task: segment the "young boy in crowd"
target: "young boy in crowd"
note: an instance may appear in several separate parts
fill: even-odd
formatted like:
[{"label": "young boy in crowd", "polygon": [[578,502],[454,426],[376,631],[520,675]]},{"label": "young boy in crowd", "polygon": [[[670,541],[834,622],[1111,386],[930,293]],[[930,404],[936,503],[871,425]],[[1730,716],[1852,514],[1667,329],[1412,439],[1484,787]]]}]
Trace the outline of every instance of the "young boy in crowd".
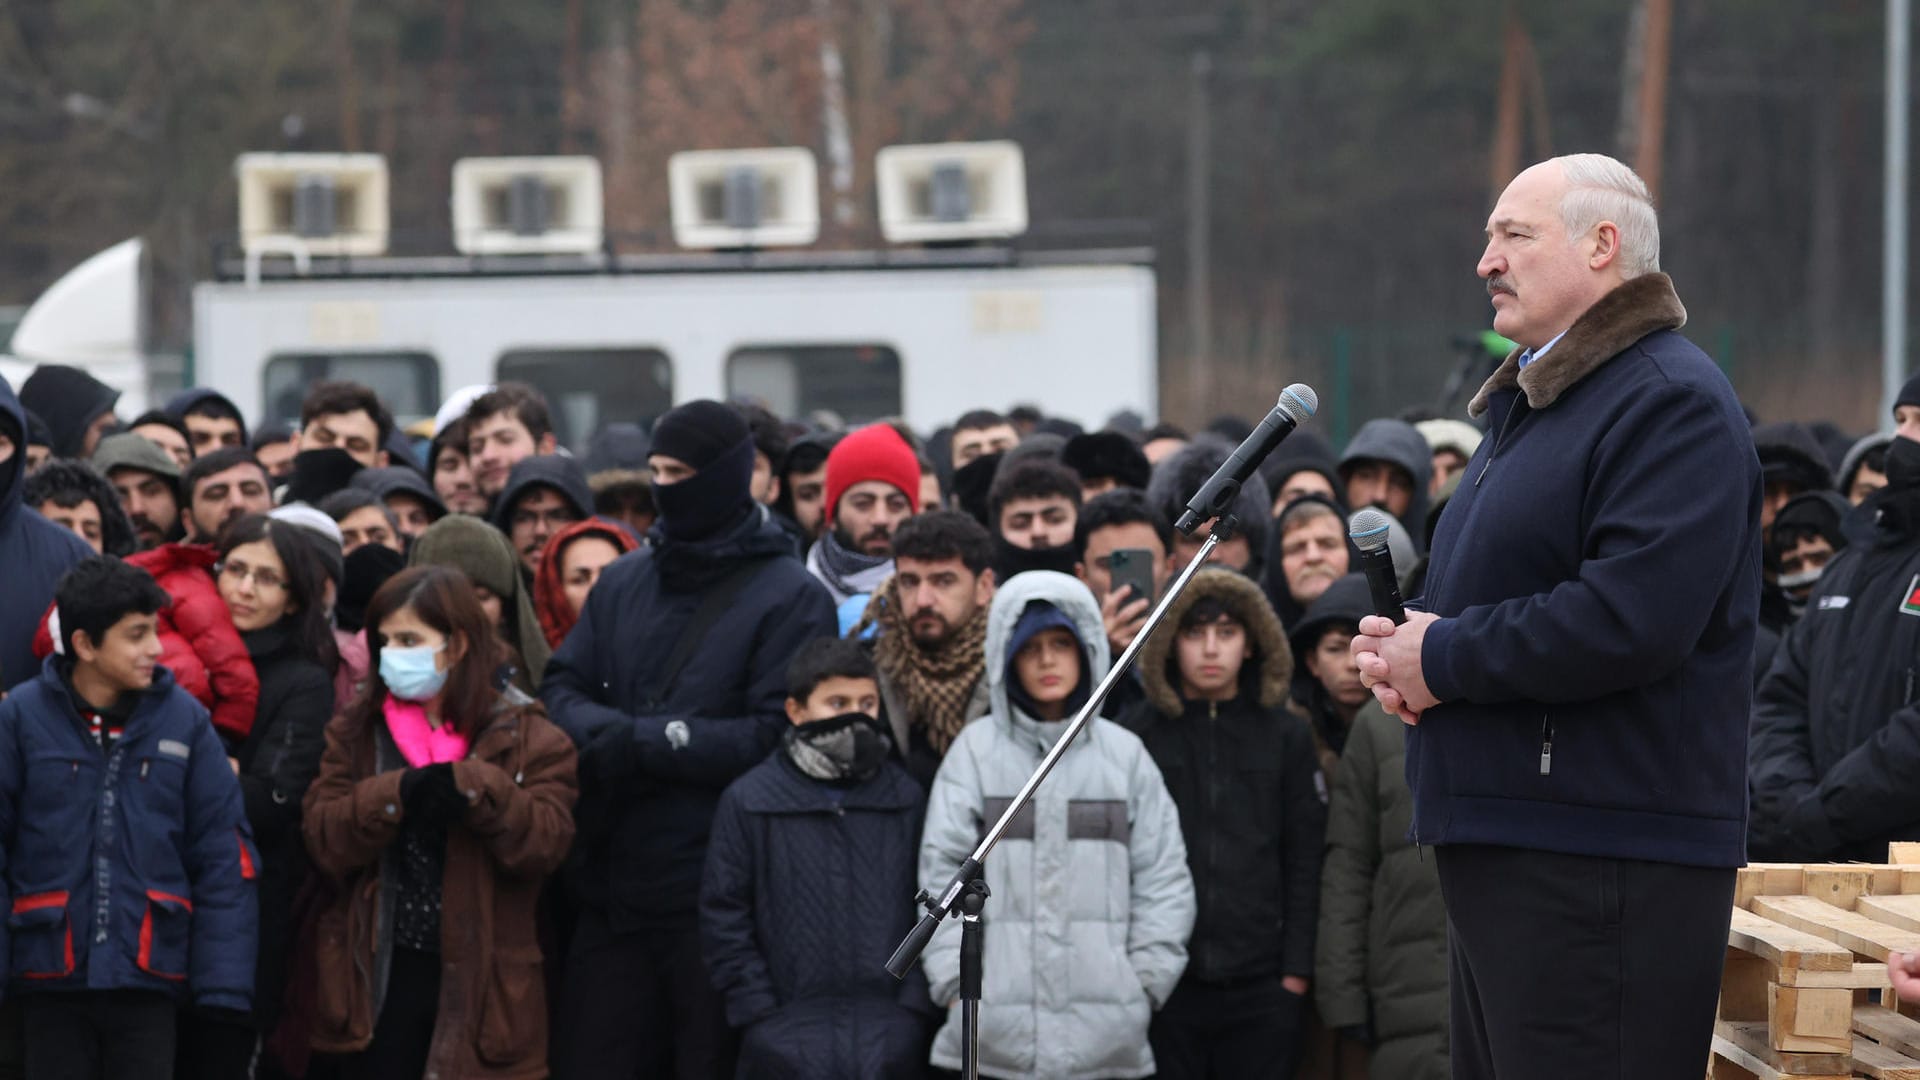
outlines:
[{"label": "young boy in crowd", "polygon": [[1140,662],[1146,699],[1122,717],[1121,723],[1141,736],[1176,804],[1199,903],[1186,973],[1152,1025],[1151,1040],[1161,1080],[1230,1076],[1290,1076],[1297,1061],[1313,960],[1325,808],[1316,783],[1317,758],[1308,724],[1288,709],[1293,660],[1280,624],[1258,585],[1235,571],[1202,569],[1166,616],[1173,633],[1159,632],[1144,645]]},{"label": "young boy in crowd", "polygon": [[788,667],[787,729],[780,750],[728,787],[716,811],[700,901],[701,944],[716,988],[725,996],[728,1022],[743,1034],[737,1078],[857,1080],[916,1075],[926,1052],[929,1011],[923,977],[897,982],[884,971],[884,963],[916,919],[911,902],[924,794],[892,756],[888,729],[880,720],[876,668],[854,641],[822,637],[801,648]]},{"label": "young boy in crowd", "polygon": [[[1068,749],[984,864],[990,894],[984,917],[984,982],[980,1021],[980,1072],[999,1078],[1081,1077],[1130,1078],[1154,1074],[1156,1061],[1147,1039],[1151,1013],[1166,1002],[1187,963],[1186,941],[1194,923],[1195,901],[1177,811],[1157,768],[1137,736],[1110,721],[1095,718]],[[992,712],[961,729],[935,777],[920,851],[920,885],[938,894],[1068,726],[1108,668],[1108,646],[1100,611],[1086,585],[1062,573],[1032,569],[1001,585],[990,606],[985,648]],[[935,934],[922,959],[934,1002],[950,1011],[930,1057],[934,1067],[958,1069],[962,1033],[957,999],[961,929],[953,917]]]},{"label": "young boy in crowd", "polygon": [[24,1000],[28,1076],[138,1080],[171,1076],[177,1006],[232,1020],[243,1062],[252,1051],[252,1032],[243,1026],[253,993],[257,928],[256,869],[241,789],[205,711],[157,662],[161,654],[155,615],[170,599],[145,570],[98,555],[81,562],[64,576],[55,590],[64,650],[0,703],[0,849],[6,853],[4,883],[9,915],[3,941],[10,993]]}]

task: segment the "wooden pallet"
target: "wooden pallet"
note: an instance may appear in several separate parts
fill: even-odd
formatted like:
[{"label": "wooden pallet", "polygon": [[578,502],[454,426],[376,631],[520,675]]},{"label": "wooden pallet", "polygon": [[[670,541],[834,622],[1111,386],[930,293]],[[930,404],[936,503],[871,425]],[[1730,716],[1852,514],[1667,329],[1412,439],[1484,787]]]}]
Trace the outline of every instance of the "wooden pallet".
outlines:
[{"label": "wooden pallet", "polygon": [[1854,1080],[1920,1080],[1920,1008],[1900,1005],[1891,989],[1886,961],[1891,952],[1920,952],[1920,844],[1893,844],[1887,864],[1806,865],[1756,864],[1739,872],[1710,1067],[1709,1080]]}]

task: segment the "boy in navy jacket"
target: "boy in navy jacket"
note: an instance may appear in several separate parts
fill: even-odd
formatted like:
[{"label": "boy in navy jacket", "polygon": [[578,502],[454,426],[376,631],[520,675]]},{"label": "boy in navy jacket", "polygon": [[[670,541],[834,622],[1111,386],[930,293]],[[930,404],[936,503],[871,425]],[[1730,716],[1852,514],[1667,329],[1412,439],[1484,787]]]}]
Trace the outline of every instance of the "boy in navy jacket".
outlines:
[{"label": "boy in navy jacket", "polygon": [[254,853],[239,785],[205,711],[161,666],[155,614],[169,599],[146,572],[111,558],[93,556],[68,571],[55,590],[64,652],[48,658],[39,676],[15,689],[0,705],[0,881],[9,916],[1,936],[10,994],[21,995],[25,1012],[27,1074],[37,1077],[137,1079],[169,1077],[174,1059],[175,1017],[180,1004],[238,1020],[250,1010],[257,932]]},{"label": "boy in navy jacket", "polygon": [[921,1074],[931,1031],[931,1004],[918,968],[901,984],[886,974],[883,963],[916,920],[911,902],[925,795],[892,757],[889,730],[880,720],[877,674],[863,647],[853,641],[822,637],[801,648],[788,668],[787,730],[780,750],[729,786],[719,802],[706,863],[700,910],[702,946],[716,988],[725,998],[729,1022],[743,1033],[737,1080],[872,1080]]}]

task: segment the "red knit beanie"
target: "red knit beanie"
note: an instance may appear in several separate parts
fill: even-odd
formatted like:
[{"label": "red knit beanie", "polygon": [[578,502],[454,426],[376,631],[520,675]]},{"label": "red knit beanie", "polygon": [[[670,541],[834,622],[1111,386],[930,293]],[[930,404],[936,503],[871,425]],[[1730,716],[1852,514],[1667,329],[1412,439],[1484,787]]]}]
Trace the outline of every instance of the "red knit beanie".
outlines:
[{"label": "red knit beanie", "polygon": [[883,482],[895,487],[905,494],[914,513],[919,513],[920,471],[915,453],[893,428],[883,423],[876,423],[854,432],[840,441],[829,454],[826,462],[824,514],[829,526],[834,522],[838,501],[846,490],[856,484],[869,480]]}]

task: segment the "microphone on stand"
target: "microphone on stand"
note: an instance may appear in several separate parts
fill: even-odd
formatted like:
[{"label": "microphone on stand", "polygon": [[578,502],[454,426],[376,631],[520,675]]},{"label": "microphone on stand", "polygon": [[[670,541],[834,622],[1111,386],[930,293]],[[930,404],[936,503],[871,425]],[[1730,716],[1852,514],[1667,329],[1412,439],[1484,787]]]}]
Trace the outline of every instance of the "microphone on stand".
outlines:
[{"label": "microphone on stand", "polygon": [[1360,569],[1366,576],[1376,613],[1392,620],[1396,625],[1406,623],[1406,616],[1389,545],[1390,518],[1376,509],[1363,509],[1351,516],[1349,523],[1349,537],[1360,553]]},{"label": "microphone on stand", "polygon": [[1270,453],[1302,423],[1314,415],[1318,406],[1317,393],[1303,383],[1294,383],[1282,391],[1276,405],[1192,498],[1176,524],[1181,535],[1190,536],[1201,523],[1220,516],[1230,508],[1241,487]]}]

